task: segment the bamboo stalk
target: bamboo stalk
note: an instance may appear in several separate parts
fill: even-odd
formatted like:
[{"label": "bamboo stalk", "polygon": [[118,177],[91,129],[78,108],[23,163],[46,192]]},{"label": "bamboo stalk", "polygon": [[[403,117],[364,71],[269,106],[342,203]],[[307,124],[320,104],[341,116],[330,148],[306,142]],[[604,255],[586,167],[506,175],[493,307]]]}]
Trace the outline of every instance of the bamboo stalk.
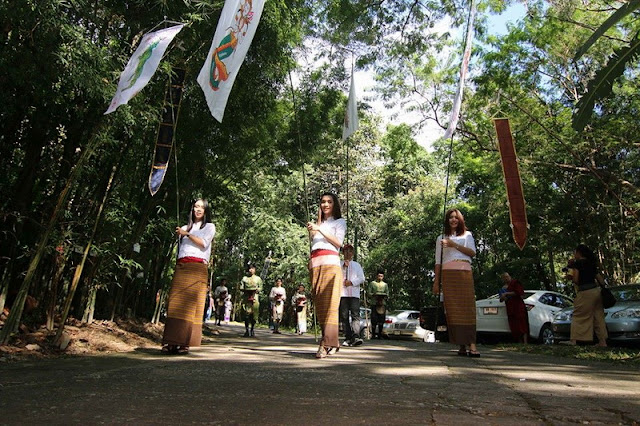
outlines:
[{"label": "bamboo stalk", "polygon": [[111,172],[102,201],[95,220],[91,235],[83,253],[82,259],[80,263],[76,268],[69,292],[68,293],[65,302],[59,326],[55,337],[54,342],[58,342],[62,334],[74,295],[81,277],[83,269],[91,249],[101,218],[103,210],[109,195],[113,180],[117,170],[117,166],[114,165]]}]

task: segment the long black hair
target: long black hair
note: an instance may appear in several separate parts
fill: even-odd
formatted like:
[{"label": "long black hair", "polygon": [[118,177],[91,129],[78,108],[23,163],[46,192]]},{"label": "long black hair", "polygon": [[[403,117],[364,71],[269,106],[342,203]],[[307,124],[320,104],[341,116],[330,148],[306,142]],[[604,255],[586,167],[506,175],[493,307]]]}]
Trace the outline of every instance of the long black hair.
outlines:
[{"label": "long black hair", "polygon": [[202,201],[204,209],[204,216],[201,224],[200,229],[205,228],[206,224],[211,223],[211,210],[208,203],[206,199],[200,198],[193,200],[191,206],[187,228],[187,232],[191,231],[195,222],[194,206],[198,201]]},{"label": "long black hair", "polygon": [[597,261],[596,257],[594,253],[589,247],[584,244],[580,244],[576,247],[575,251],[579,253],[591,264],[595,266],[597,266]]},{"label": "long black hair", "polygon": [[[342,217],[341,212],[341,207],[340,202],[336,194],[329,192],[324,192],[320,197],[320,201],[322,201],[322,198],[326,196],[330,196],[333,200],[333,208],[331,216],[335,219],[339,219]],[[324,221],[328,218],[324,217],[324,213],[322,213],[322,217],[320,218]]]}]

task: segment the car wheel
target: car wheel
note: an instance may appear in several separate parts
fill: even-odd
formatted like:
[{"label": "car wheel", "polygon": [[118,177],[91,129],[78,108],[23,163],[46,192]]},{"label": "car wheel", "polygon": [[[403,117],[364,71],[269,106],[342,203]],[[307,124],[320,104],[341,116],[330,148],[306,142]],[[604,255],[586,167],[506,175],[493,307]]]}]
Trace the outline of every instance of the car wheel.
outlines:
[{"label": "car wheel", "polygon": [[550,324],[548,323],[544,324],[540,331],[539,338],[539,339],[541,343],[546,345],[550,345],[554,343],[554,337],[552,329]]}]

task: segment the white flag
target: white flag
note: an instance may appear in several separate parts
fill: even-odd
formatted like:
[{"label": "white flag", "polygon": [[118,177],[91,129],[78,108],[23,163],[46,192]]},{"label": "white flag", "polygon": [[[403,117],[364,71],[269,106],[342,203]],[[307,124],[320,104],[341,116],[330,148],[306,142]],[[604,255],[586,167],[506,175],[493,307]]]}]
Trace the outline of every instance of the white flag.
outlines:
[{"label": "white flag", "polygon": [[476,12],[476,4],[474,0],[471,0],[470,11],[468,21],[465,45],[461,67],[458,89],[455,96],[450,118],[448,127],[445,132],[444,137],[446,139],[450,138],[455,132],[459,118],[466,76],[468,70],[472,47],[474,30],[474,23]]},{"label": "white flag", "polygon": [[157,68],[168,46],[174,38],[184,26],[184,24],[183,24],[160,30],[144,35],[140,44],[130,59],[122,74],[121,74],[117,90],[105,115],[114,111],[121,105],[125,104],[147,85]]},{"label": "white flag", "polygon": [[345,116],[343,128],[342,140],[346,140],[352,134],[357,131],[358,127],[358,121],[357,100],[356,98],[354,81],[353,70],[352,70],[349,96],[347,104],[347,108],[345,112]]},{"label": "white flag", "polygon": [[204,93],[209,108],[213,117],[222,122],[224,112],[229,95],[238,72],[242,64],[256,31],[264,6],[264,0],[226,0],[217,27],[209,53],[197,79]]}]

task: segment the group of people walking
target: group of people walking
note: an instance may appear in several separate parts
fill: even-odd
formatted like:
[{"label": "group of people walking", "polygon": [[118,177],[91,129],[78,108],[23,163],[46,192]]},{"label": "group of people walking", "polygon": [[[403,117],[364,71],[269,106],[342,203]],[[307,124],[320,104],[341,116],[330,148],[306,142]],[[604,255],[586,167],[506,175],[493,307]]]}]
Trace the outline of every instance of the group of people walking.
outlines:
[{"label": "group of people walking", "polygon": [[[344,243],[347,225],[341,213],[340,202],[335,194],[327,192],[321,196],[316,220],[306,225],[311,241],[309,265],[312,298],[321,334],[316,357],[322,359],[339,350],[339,322],[342,322],[345,339],[342,346],[357,346],[363,343],[360,334],[360,303],[361,287],[365,280],[361,265],[353,260],[354,247]],[[199,199],[193,203],[188,224],[175,230],[180,242],[176,268],[169,297],[162,351],[172,353],[187,353],[190,347],[200,345],[204,304],[207,285],[207,262],[210,256],[212,239],[215,235],[215,226],[211,223],[209,207],[205,200]],[[459,346],[458,356],[480,357],[476,344],[476,315],[472,260],[477,253],[473,234],[467,229],[463,214],[458,209],[450,209],[445,213],[444,232],[436,239],[435,256],[435,275],[432,289],[444,302],[450,342]],[[607,343],[603,317],[599,314],[581,315],[583,311],[598,311],[599,289],[594,283],[597,275],[592,255],[584,246],[576,250],[576,267],[571,278],[579,288],[574,319],[571,342],[591,339],[587,334],[595,328],[602,345]],[[241,307],[245,322],[245,337],[253,337],[260,306],[259,297],[263,284],[254,267],[250,265],[249,273],[240,284],[242,295]],[[367,287],[371,305],[371,321],[373,337],[381,338],[385,319],[388,287],[384,280],[384,271],[379,270],[375,280]],[[526,343],[526,333],[521,325],[523,315],[519,307],[524,293],[521,285],[509,276],[503,276],[506,286],[503,298],[508,305],[517,306],[519,317],[511,319]],[[287,293],[282,286],[282,280],[278,278],[269,295],[274,331],[278,335]],[[297,317],[297,334],[306,333],[307,297],[302,284],[290,300]],[[339,257],[342,249],[343,260]]]}]

